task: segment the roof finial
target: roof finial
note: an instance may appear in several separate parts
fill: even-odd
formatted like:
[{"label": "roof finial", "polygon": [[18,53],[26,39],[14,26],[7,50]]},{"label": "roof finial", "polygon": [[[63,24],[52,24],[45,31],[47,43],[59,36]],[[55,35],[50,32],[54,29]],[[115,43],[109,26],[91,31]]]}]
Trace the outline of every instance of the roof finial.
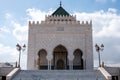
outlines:
[{"label": "roof finial", "polygon": [[60,0],[60,8],[62,5],[62,1]]}]

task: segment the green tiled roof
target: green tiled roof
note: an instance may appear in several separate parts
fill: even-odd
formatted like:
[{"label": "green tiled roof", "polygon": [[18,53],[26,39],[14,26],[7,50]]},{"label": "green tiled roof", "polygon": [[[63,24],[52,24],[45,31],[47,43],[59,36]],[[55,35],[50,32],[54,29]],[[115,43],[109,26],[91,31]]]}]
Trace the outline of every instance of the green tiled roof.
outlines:
[{"label": "green tiled roof", "polygon": [[58,16],[56,15],[61,16],[59,15],[64,16],[62,15],[66,16],[69,16],[70,14],[64,9],[60,6],[52,15],[55,16],[53,15]]}]

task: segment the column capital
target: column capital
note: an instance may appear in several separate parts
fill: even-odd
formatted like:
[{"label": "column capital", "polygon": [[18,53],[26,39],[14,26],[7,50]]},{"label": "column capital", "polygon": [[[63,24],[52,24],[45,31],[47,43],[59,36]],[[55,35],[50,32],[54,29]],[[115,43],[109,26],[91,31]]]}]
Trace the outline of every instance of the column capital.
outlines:
[{"label": "column capital", "polygon": [[47,57],[48,62],[49,61],[52,60],[53,56],[52,54],[48,54]]},{"label": "column capital", "polygon": [[71,61],[73,61],[74,57],[74,55],[72,54],[70,55],[68,55],[68,59]]}]

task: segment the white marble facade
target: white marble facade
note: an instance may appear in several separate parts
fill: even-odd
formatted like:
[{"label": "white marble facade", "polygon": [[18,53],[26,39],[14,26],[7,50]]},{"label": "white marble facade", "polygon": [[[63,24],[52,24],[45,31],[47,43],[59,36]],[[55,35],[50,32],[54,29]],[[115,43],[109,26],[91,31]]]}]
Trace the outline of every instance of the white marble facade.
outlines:
[{"label": "white marble facade", "polygon": [[[80,21],[76,20],[76,16],[70,16],[72,15],[66,16],[68,15],[63,16],[59,15],[48,15],[50,16],[45,16],[45,21],[39,22],[38,20],[37,22],[33,21],[29,21],[29,27],[28,46],[28,52],[27,65],[27,69],[30,70],[38,70],[40,69],[40,65],[46,65],[48,71],[49,70],[53,70],[58,68],[56,68],[57,62],[55,61],[59,59],[63,60],[64,64],[62,65],[66,66],[63,68],[69,70],[74,69],[74,64],[79,64],[79,62],[84,61],[82,63],[83,66],[82,67],[83,70],[88,69],[93,69],[93,51],[92,28],[92,21]],[[79,59],[76,53],[76,57],[75,54],[74,54],[77,49],[79,53],[82,53],[80,61],[76,59]],[[62,66],[60,61],[60,65],[59,64],[57,65]],[[58,52],[55,52],[55,48],[57,51]],[[63,51],[58,51],[60,50],[62,50]],[[58,47],[60,48],[57,48]]]}]

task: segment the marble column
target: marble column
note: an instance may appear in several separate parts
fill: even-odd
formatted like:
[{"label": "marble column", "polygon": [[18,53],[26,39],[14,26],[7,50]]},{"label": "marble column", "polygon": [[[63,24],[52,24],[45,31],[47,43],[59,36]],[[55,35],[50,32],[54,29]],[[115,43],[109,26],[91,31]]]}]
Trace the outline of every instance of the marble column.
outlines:
[{"label": "marble column", "polygon": [[74,55],[70,54],[72,55],[68,55],[69,63],[69,69],[72,70],[73,70],[73,63]]},{"label": "marble column", "polygon": [[48,54],[47,56],[48,64],[48,70],[51,70],[51,61],[53,57],[52,54]]}]

